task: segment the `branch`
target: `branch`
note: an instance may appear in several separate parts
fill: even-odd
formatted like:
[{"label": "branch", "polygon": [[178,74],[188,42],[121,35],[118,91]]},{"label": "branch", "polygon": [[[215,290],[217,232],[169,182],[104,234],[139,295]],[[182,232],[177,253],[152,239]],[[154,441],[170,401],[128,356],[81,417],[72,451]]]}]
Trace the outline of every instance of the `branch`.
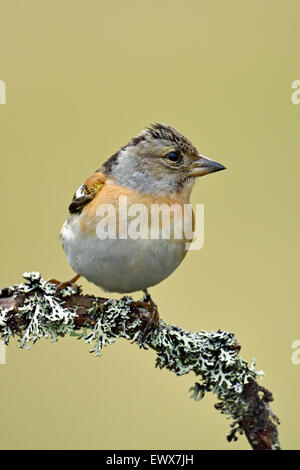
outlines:
[{"label": "branch", "polygon": [[156,367],[165,368],[180,376],[192,371],[200,378],[200,382],[190,389],[193,398],[197,401],[201,400],[206,392],[211,392],[217,395],[219,401],[215,406],[219,411],[232,419],[231,429],[228,440],[236,440],[238,435],[244,433],[253,449],[259,450],[280,449],[276,424],[280,424],[269,405],[273,399],[272,394],[257,383],[256,378],[264,375],[262,371],[256,371],[254,360],[250,366],[239,356],[240,346],[232,333],[224,331],[208,332],[187,332],[176,326],[167,325],[163,320],[159,320],[159,325],[144,335],[143,332],[150,315],[150,305],[147,301],[135,302],[129,297],[124,297],[120,300],[105,299],[81,294],[81,288],[71,286],[57,293],[53,284],[48,283],[37,273],[24,273],[26,283],[0,290],[0,335],[6,345],[14,334],[19,336],[20,348],[34,343],[42,337],[49,338],[53,341],[66,335],[72,335],[92,345],[91,352],[99,356],[103,347],[121,337],[130,340],[146,350],[148,346],[157,352]]}]

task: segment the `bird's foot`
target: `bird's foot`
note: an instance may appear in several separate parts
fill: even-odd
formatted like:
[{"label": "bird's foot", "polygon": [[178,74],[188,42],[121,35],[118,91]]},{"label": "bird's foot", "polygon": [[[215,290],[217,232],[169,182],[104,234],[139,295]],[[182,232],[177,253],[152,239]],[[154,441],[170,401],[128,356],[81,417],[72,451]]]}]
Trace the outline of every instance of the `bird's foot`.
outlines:
[{"label": "bird's foot", "polygon": [[149,313],[149,317],[145,327],[142,333],[142,336],[144,341],[147,335],[153,327],[156,328],[159,324],[159,314],[157,306],[152,299],[147,289],[144,289],[143,291],[145,295],[143,300],[142,302],[146,307]]},{"label": "bird's foot", "polygon": [[78,290],[78,286],[75,284],[76,282],[80,277],[80,275],[78,274],[71,279],[69,281],[61,282],[55,279],[51,279],[47,281],[47,283],[56,285],[56,293],[58,293],[62,290],[68,287],[71,287],[76,289],[76,291]]}]

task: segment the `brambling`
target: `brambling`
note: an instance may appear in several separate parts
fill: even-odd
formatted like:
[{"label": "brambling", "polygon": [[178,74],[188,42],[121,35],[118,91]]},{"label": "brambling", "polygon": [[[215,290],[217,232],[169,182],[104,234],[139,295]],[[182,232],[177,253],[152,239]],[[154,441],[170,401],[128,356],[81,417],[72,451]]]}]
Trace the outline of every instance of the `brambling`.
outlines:
[{"label": "brambling", "polygon": [[[156,238],[126,238],[118,236],[111,238],[102,237],[97,227],[99,220],[98,207],[109,205],[115,209],[117,216],[121,216],[119,203],[121,196],[127,197],[128,206],[135,204],[142,205],[150,211],[152,204],[180,205],[189,204],[190,195],[196,178],[211,173],[225,169],[223,165],[199,154],[195,146],[175,129],[165,124],[155,124],[145,130],[134,138],[111,157],[77,190],[69,207],[70,214],[63,226],[61,232],[62,244],[70,265],[77,274],[70,282],[82,276],[109,292],[127,293],[142,290],[146,293],[148,288],[159,283],[170,275],[183,260],[187,252],[186,245],[186,238],[176,239],[172,236],[168,239]],[[121,222],[117,221],[117,228],[120,229]],[[127,218],[123,224],[129,223]]]}]

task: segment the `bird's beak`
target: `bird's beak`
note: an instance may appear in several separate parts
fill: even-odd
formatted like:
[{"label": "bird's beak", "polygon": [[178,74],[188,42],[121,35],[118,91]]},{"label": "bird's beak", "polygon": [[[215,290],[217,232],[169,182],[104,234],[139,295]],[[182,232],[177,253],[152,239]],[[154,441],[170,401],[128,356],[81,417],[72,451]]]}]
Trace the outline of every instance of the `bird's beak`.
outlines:
[{"label": "bird's beak", "polygon": [[201,155],[200,154],[198,159],[194,161],[190,168],[190,175],[193,177],[198,177],[211,173],[219,171],[226,169],[223,165],[219,163]]}]

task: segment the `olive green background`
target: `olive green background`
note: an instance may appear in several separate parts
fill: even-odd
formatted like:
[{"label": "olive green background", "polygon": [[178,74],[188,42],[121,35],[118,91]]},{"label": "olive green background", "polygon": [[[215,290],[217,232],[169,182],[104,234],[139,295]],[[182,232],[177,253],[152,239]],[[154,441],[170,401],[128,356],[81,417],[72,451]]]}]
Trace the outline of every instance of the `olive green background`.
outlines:
[{"label": "olive green background", "polygon": [[[55,0],[0,0],[0,77],[7,85],[7,105],[0,105],[1,203],[1,288],[20,281],[23,271],[38,270],[46,278],[68,279],[73,274],[60,245],[59,234],[72,194],[97,167],[131,138],[152,122],[168,123],[190,138],[201,153],[215,159],[227,167],[226,171],[198,179],[191,201],[205,204],[205,244],[203,250],[191,252],[173,275],[150,291],[164,320],[189,330],[215,330],[219,328],[234,332],[242,345],[242,357],[249,361],[255,356],[258,368],[267,372],[262,384],[271,389],[275,398],[273,409],[281,419],[280,434],[283,448],[299,448],[299,402],[300,366],[291,364],[292,342],[299,337],[299,139],[300,107],[291,103],[291,82],[299,78],[299,23],[300,5],[298,1],[253,1],[155,0],[151,1]],[[28,351],[19,349],[14,339],[7,349],[7,364],[0,366],[0,447],[4,449],[76,448],[89,449],[249,449],[245,436],[234,443],[228,444],[229,421],[213,408],[216,398],[208,396],[200,403],[190,400],[188,390],[196,380],[192,374],[181,377],[154,368],[155,352],[141,350],[123,339],[106,348],[99,359],[89,353],[90,346],[73,338],[65,338],[54,344],[43,340]],[[83,280],[84,292],[103,295],[95,286]]]}]

